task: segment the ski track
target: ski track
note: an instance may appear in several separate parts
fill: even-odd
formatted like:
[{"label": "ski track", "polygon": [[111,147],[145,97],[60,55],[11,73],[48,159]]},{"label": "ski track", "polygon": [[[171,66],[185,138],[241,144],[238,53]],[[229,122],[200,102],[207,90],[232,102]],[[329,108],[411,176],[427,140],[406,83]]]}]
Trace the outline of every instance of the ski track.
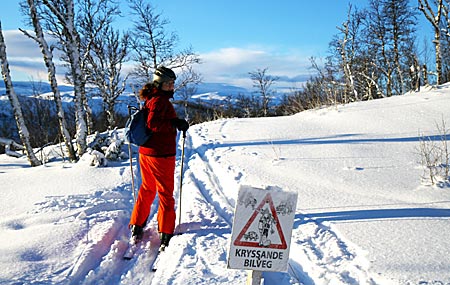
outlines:
[{"label": "ski track", "polygon": [[[226,264],[226,247],[220,257],[211,256],[202,248],[207,246],[224,247],[231,233],[235,202],[224,190],[225,186],[230,184],[229,177],[236,177],[234,183],[238,188],[240,176],[245,175],[219,163],[221,153],[209,152],[211,144],[194,149],[192,139],[188,136],[186,140],[185,165],[183,186],[185,195],[199,195],[198,202],[202,203],[201,212],[194,214],[206,217],[217,215],[216,219],[208,223],[185,222],[178,226],[178,230],[183,232],[183,236],[175,236],[172,241],[175,249],[162,257],[161,263],[169,262],[172,266],[152,272],[150,266],[151,261],[157,253],[159,243],[156,231],[156,207],[152,206],[148,224],[145,230],[143,243],[132,260],[123,260],[123,254],[126,250],[129,231],[127,225],[133,202],[129,186],[122,186],[117,189],[98,191],[94,195],[61,197],[51,197],[39,205],[37,212],[59,205],[61,209],[73,210],[75,206],[79,209],[64,219],[78,219],[86,221],[87,229],[84,237],[81,237],[77,247],[78,255],[74,264],[57,269],[53,272],[67,272],[65,281],[69,280],[71,284],[151,284],[157,282],[176,283],[177,278],[185,279],[190,270],[202,270],[211,281],[211,284],[228,282],[216,268],[226,269],[215,265],[219,262]],[[291,255],[288,266],[288,273],[264,272],[263,277],[268,283],[313,285],[318,284],[364,284],[373,285],[377,284],[367,273],[368,265],[363,252],[343,241],[331,227],[311,220],[298,212],[295,219],[291,247],[291,251],[302,253],[295,256]],[[200,284],[203,280],[191,280],[190,284]],[[183,272],[176,269],[183,266]],[[109,217],[98,215],[107,213]],[[130,174],[124,171],[123,176]],[[198,133],[202,137],[201,128]]]},{"label": "ski track", "polygon": [[[153,274],[150,268],[150,262],[156,256],[159,246],[159,240],[156,230],[156,207],[152,207],[149,218],[149,222],[144,232],[144,240],[136,253],[136,257],[131,260],[123,260],[123,255],[127,247],[129,234],[128,223],[133,203],[129,183],[114,189],[99,190],[92,194],[61,196],[48,196],[45,201],[36,204],[36,208],[29,214],[34,214],[58,210],[63,213],[55,223],[63,225],[69,223],[77,222],[85,228],[82,235],[75,236],[65,243],[77,245],[73,249],[73,264],[63,264],[52,271],[53,277],[46,278],[46,282],[55,284],[144,284],[142,280],[151,281]],[[125,171],[122,175],[129,175]],[[147,272],[143,276],[141,272]]]},{"label": "ski track", "polygon": [[[219,169],[214,167],[212,162],[219,161],[221,156],[210,156],[204,151],[212,148],[210,147],[201,147],[194,149],[192,146],[192,141],[189,141],[191,159],[201,160],[203,167],[203,171],[196,171],[195,174],[191,174],[191,179],[195,181],[196,186],[208,203],[214,206],[217,213],[226,221],[229,226],[229,234],[231,234],[232,222],[235,204],[225,193],[223,185],[225,183],[219,179],[218,173],[223,173],[223,169]],[[294,265],[290,265],[289,268],[290,276],[286,273],[265,272],[265,279],[271,279],[278,284],[292,284],[290,281],[297,282],[293,284],[301,284],[299,276],[306,276],[302,272],[298,272],[298,266]],[[237,175],[231,175],[232,178],[234,176],[236,181],[242,176],[242,172]],[[221,123],[219,134],[224,127],[227,122]],[[226,203],[227,208],[223,209],[224,202]],[[199,132],[199,135],[204,138],[206,137]],[[240,185],[236,182],[236,189]],[[227,172],[231,171],[230,167],[228,167]],[[228,180],[226,184],[230,184]],[[226,138],[223,135],[222,138]],[[217,166],[220,168],[221,165]]]},{"label": "ski track", "polygon": [[305,285],[314,284],[352,284],[357,285],[362,284],[373,285],[378,284],[368,272],[369,262],[365,257],[365,253],[348,242],[346,242],[329,226],[312,221],[306,217],[300,218],[301,215],[296,214],[296,219],[302,219],[294,223],[298,225],[294,228],[291,246],[291,250],[302,254],[290,257],[290,267],[299,268],[296,272]]},{"label": "ski track", "polygon": [[[150,282],[153,278],[154,274],[151,270],[150,265],[151,261],[156,257],[159,247],[159,238],[156,230],[157,228],[156,215],[157,209],[152,205],[147,225],[144,231],[143,239],[135,253],[135,257],[130,260],[124,260],[123,255],[127,249],[130,232],[128,228],[128,223],[133,205],[131,200],[126,214],[121,222],[120,230],[113,237],[110,241],[105,243],[106,250],[97,256],[96,266],[91,266],[90,270],[86,270],[85,278],[76,284],[125,284],[151,284],[146,282]],[[131,191],[129,191],[128,198],[131,199]],[[158,196],[154,199],[158,202]]]},{"label": "ski track", "polygon": [[[231,230],[234,205],[230,201],[224,193],[220,182],[211,165],[205,156],[205,154],[198,150],[194,150],[192,146],[192,142],[189,138],[188,143],[188,157],[190,158],[187,165],[193,161],[201,161],[200,165],[202,166],[201,171],[189,171],[190,177],[206,201],[213,206],[215,210],[219,215],[228,225]],[[226,205],[226,208],[222,208],[222,205]]]},{"label": "ski track", "polygon": [[[164,280],[171,284],[177,277],[168,273],[173,270],[164,268],[155,272],[151,271],[150,264],[157,253],[159,242],[155,229],[157,228],[156,215],[156,207],[152,206],[148,224],[145,230],[144,241],[132,260],[123,260],[123,254],[127,247],[127,240],[129,233],[127,222],[133,204],[129,204],[121,221],[122,226],[114,232],[101,234],[102,240],[96,244],[92,243],[86,245],[69,272],[70,282],[74,284],[151,284],[155,274],[159,274],[158,281]],[[196,186],[188,191],[198,191],[212,212],[214,211],[222,222],[206,225],[213,228],[205,228],[195,223],[189,223],[185,224],[187,231],[186,235],[190,234],[194,235],[190,242],[181,246],[185,250],[170,254],[172,260],[175,254],[180,260],[192,259],[193,264],[200,262],[207,272],[215,270],[208,265],[213,261],[199,254],[203,252],[197,242],[211,235],[215,238],[231,232],[233,212],[233,205],[222,191],[220,183],[207,159],[197,151],[192,151],[190,139],[186,139],[187,147],[185,169],[189,169],[189,163],[201,164],[202,168],[200,172],[196,171],[185,170],[185,184]],[[87,214],[96,212],[100,210],[114,210],[118,208],[115,204],[108,206],[97,206],[98,210],[91,208],[83,211]],[[226,263],[226,254],[219,257],[222,262]],[[172,241],[175,245],[178,239],[176,235]],[[177,267],[171,259],[172,269]],[[135,171],[138,171],[136,163],[133,164]],[[89,202],[85,201],[78,204],[82,205]],[[139,175],[135,175],[135,179],[139,180]],[[127,171],[122,174],[127,176]],[[188,248],[195,248],[193,251]],[[161,263],[165,263],[162,258]]]},{"label": "ski track", "polygon": [[[278,273],[268,272],[264,273],[264,278],[270,283],[272,280],[278,284],[303,284],[307,285],[320,284],[364,284],[373,285],[377,284],[374,280],[368,273],[369,262],[365,259],[365,253],[361,250],[351,245],[338,236],[340,235],[333,231],[331,226],[315,222],[302,215],[301,213],[297,213],[293,231],[291,246],[291,250],[295,252],[301,252],[304,254],[296,256],[291,255],[288,266],[288,272],[289,278],[283,273]],[[196,184],[208,202],[214,204],[223,205],[223,203],[217,203],[217,198],[210,193],[216,194],[224,199],[231,208],[234,208],[234,203],[230,201],[224,193],[222,182],[216,174],[223,172],[223,169],[216,169],[212,162],[220,160],[220,154],[210,157],[204,150],[214,149],[210,146],[218,142],[210,142],[206,146],[198,148],[192,152],[194,157],[196,154],[202,160],[212,188],[209,189],[202,179],[198,179]],[[197,131],[197,135],[206,140],[206,134],[202,134],[202,129]],[[224,217],[224,210],[216,206],[216,211]],[[219,134],[225,126],[226,121],[219,126]],[[231,218],[227,211],[225,215],[225,219],[230,220]],[[240,173],[237,177],[239,178],[244,174]],[[192,150],[192,142],[190,144]]]},{"label": "ski track", "polygon": [[[123,185],[115,189],[106,189],[98,190],[91,194],[86,194],[62,196],[47,196],[43,202],[36,203],[34,209],[28,213],[34,216],[40,213],[54,213],[59,217],[53,222],[65,228],[70,224],[79,228],[81,233],[71,237],[65,241],[64,250],[73,255],[72,263],[63,262],[53,268],[49,275],[40,280],[46,284],[111,284],[102,280],[112,280],[112,276],[116,274],[119,267],[113,267],[100,274],[101,278],[93,282],[88,277],[101,270],[104,266],[104,259],[113,256],[113,260],[123,253],[119,253],[125,250],[126,242],[123,238],[118,238],[124,236],[126,222],[129,217],[130,202],[125,198],[130,196],[130,191]],[[17,281],[27,284],[33,280],[34,276],[26,276]],[[55,234],[67,234],[62,231]]]}]

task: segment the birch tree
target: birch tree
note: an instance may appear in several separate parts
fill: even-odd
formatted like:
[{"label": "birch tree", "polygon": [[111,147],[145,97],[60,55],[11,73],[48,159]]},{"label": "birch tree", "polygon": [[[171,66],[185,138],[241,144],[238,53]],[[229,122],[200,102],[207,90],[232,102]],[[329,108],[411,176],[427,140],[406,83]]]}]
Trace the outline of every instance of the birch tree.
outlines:
[{"label": "birch tree", "polygon": [[250,78],[253,82],[253,86],[256,90],[256,92],[260,94],[261,108],[262,115],[265,117],[269,115],[269,110],[270,106],[271,98],[274,92],[271,87],[277,82],[278,78],[273,76],[267,74],[268,67],[263,69],[258,69],[255,71],[249,72]]},{"label": "birch tree", "polygon": [[353,100],[361,100],[356,84],[357,84],[356,73],[356,63],[358,55],[360,55],[360,43],[359,39],[361,27],[362,19],[358,11],[352,12],[352,6],[350,5],[348,9],[347,20],[342,25],[337,27],[340,33],[329,45],[340,55],[335,55],[338,60],[338,64],[343,72],[345,85],[344,95],[344,102],[348,103],[350,98]]},{"label": "birch tree", "polygon": [[444,80],[442,76],[442,64],[441,41],[441,21],[443,16],[444,4],[444,0],[434,0],[430,4],[430,0],[418,0],[419,8],[432,26],[434,31],[434,38],[433,43],[435,46],[435,56],[436,68],[437,84],[442,84]]},{"label": "birch tree", "polygon": [[385,0],[383,3],[383,9],[388,29],[388,36],[390,48],[393,59],[395,74],[396,89],[398,94],[403,94],[406,86],[410,84],[406,84],[405,76],[408,72],[409,68],[414,61],[414,46],[416,29],[415,28],[416,24],[415,16],[416,14],[409,4],[409,0]]},{"label": "birch tree", "polygon": [[380,78],[386,91],[385,94],[388,96],[392,96],[393,92],[393,78],[394,66],[392,54],[389,49],[389,29],[385,21],[385,16],[381,0],[371,0],[369,3],[367,30],[368,29],[369,42],[374,50],[377,52],[373,62],[377,68],[381,71],[384,76]]},{"label": "birch tree", "polygon": [[74,97],[75,117],[76,133],[75,137],[77,146],[77,152],[79,156],[85,153],[87,147],[86,140],[88,132],[86,118],[86,105],[85,79],[82,69],[82,61],[80,51],[80,37],[75,24],[75,17],[74,0],[42,0],[42,5],[38,6],[41,8],[40,14],[43,18],[47,31],[53,34],[59,41],[59,47],[65,54],[69,63],[70,73],[74,87]]},{"label": "birch tree", "polygon": [[442,22],[443,22],[441,31],[443,38],[441,53],[441,57],[443,62],[442,65],[442,77],[444,82],[446,82],[450,81],[450,25],[450,0],[446,0],[446,4],[444,4],[443,17],[444,18]]},{"label": "birch tree", "polygon": [[[119,84],[123,86],[125,82],[120,81],[121,76],[120,74],[123,61],[127,53],[122,56],[122,51],[116,51],[111,49],[122,48],[118,46],[124,44],[115,35],[111,33],[114,17],[120,14],[119,8],[117,2],[113,0],[84,0],[80,2],[77,20],[78,31],[80,35],[82,69],[86,83],[92,84],[93,86],[97,87],[103,100],[106,113],[107,125],[108,129],[115,127],[114,112],[115,99],[125,90]],[[90,119],[90,109],[87,109],[88,121],[90,128],[92,128]],[[118,33],[114,29],[114,33]]]},{"label": "birch tree", "polygon": [[127,33],[121,34],[119,30],[114,29],[112,24],[116,15],[120,14],[118,6],[115,1],[105,0],[96,1],[90,0],[84,0],[80,10],[78,20],[79,32],[81,36],[81,47],[83,51],[83,67],[87,82],[97,87],[102,98],[107,120],[107,128],[112,130],[116,125],[114,116],[115,114],[114,109],[117,98],[124,92],[127,76],[122,76],[122,66],[127,59],[129,42],[129,36]]},{"label": "birch tree", "polygon": [[378,79],[379,86],[384,88],[386,96],[391,96],[394,94],[403,94],[406,86],[409,86],[406,77],[409,73],[409,68],[414,60],[414,56],[415,28],[416,24],[414,11],[409,5],[409,0],[370,0],[365,24],[367,43],[367,54],[372,54],[371,58],[372,63],[381,73]]},{"label": "birch tree", "polygon": [[128,75],[121,76],[122,68],[128,54],[128,34],[121,36],[119,31],[115,30],[111,27],[107,27],[97,38],[93,44],[91,54],[87,58],[89,68],[87,72],[88,76],[88,82],[92,83],[98,88],[104,104],[105,108],[108,129],[112,129],[116,126],[114,109],[116,104],[117,99],[125,90]]},{"label": "birch tree", "polygon": [[131,38],[131,47],[133,51],[132,59],[137,63],[133,75],[139,79],[142,83],[151,81],[153,72],[160,64],[173,69],[179,69],[185,73],[194,73],[190,76],[184,76],[185,79],[181,84],[177,82],[176,90],[180,88],[193,81],[198,81],[200,77],[190,68],[195,64],[201,63],[198,55],[193,52],[191,47],[178,51],[174,50],[178,43],[178,36],[173,32],[171,33],[166,30],[166,26],[170,23],[167,19],[162,18],[161,14],[157,12],[155,8],[144,0],[129,0],[130,6],[132,12],[134,27],[130,34]]},{"label": "birch tree", "polygon": [[38,166],[42,164],[37,158],[34,153],[30,142],[28,129],[26,125],[24,120],[20,103],[13,87],[12,81],[10,75],[9,64],[7,58],[6,50],[6,46],[3,35],[1,24],[0,21],[0,50],[1,70],[6,89],[7,94],[11,104],[16,122],[20,138],[24,146],[26,154],[31,166]]},{"label": "birch tree", "polygon": [[27,36],[36,41],[40,48],[43,55],[44,61],[48,71],[48,78],[54,96],[54,100],[56,104],[58,121],[59,121],[60,132],[63,138],[70,161],[76,161],[77,157],[72,143],[72,139],[67,127],[67,123],[65,117],[65,112],[63,107],[60,93],[56,77],[56,69],[53,60],[53,53],[45,38],[43,30],[39,21],[39,18],[35,4],[35,0],[26,0],[29,8],[29,15],[35,32],[34,36],[22,29],[19,29]]}]

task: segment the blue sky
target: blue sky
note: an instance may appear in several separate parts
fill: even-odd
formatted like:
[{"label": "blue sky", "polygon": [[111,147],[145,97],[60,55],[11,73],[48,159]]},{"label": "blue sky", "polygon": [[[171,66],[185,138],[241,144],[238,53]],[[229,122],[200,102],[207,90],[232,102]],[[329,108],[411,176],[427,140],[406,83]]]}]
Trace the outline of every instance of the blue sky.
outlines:
[{"label": "blue sky", "polygon": [[[327,55],[328,44],[337,31],[336,27],[346,20],[349,2],[355,7],[362,8],[367,4],[367,0],[326,0],[320,1],[298,0],[268,1],[254,0],[172,0],[168,1],[154,1],[156,8],[171,23],[166,27],[171,31],[176,32],[180,39],[179,48],[191,46],[202,57],[203,63],[196,68],[202,75],[205,82],[224,83],[251,88],[251,82],[247,73],[259,69],[268,68],[268,73],[280,77],[278,84],[288,87],[299,87],[302,81],[311,75],[309,58],[313,56],[319,58]],[[23,17],[19,11],[19,0],[3,0],[0,16],[7,46],[8,59],[14,80],[46,79],[46,73],[37,45],[17,31],[19,27],[24,28]],[[122,27],[127,27],[130,23],[128,15],[119,21]],[[123,10],[126,11],[126,2],[122,1]],[[416,1],[410,1],[414,6]]]}]

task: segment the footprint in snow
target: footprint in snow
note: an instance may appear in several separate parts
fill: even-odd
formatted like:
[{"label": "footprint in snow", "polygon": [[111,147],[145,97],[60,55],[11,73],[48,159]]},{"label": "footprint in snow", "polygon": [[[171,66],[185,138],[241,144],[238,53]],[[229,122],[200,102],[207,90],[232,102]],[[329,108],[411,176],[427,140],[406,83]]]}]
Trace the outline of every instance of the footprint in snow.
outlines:
[{"label": "footprint in snow", "polygon": [[20,254],[20,258],[23,262],[24,261],[36,262],[44,260],[44,255],[39,250],[35,249],[29,249],[24,251]]},{"label": "footprint in snow", "polygon": [[363,171],[364,169],[363,167],[359,167],[355,166],[353,167],[345,167],[344,170],[350,170],[359,171]]},{"label": "footprint in snow", "polygon": [[20,230],[25,228],[25,225],[22,223],[18,221],[13,221],[11,222],[7,224],[6,223],[6,227],[7,229],[16,230]]}]

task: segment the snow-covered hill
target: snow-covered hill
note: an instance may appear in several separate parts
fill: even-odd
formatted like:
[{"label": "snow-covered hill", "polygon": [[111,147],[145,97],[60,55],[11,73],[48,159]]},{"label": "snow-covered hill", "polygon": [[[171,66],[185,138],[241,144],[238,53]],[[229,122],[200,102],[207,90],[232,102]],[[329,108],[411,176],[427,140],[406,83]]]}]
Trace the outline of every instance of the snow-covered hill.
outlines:
[{"label": "snow-covered hill", "polygon": [[[422,178],[424,171],[418,150],[422,133],[439,144],[439,132],[435,126],[444,120],[450,125],[450,85],[437,89],[372,101],[307,111],[290,117],[220,120],[193,126],[188,131],[182,196],[181,223],[176,230],[183,233],[174,237],[158,271],[152,273],[148,264],[155,253],[156,233],[156,214],[153,206],[145,235],[145,241],[136,259],[126,261],[121,258],[126,246],[127,226],[133,202],[129,161],[110,162],[108,167],[99,168],[91,167],[87,156],[77,164],[66,163],[56,158],[41,167],[29,168],[24,158],[0,157],[0,284],[246,284],[246,271],[226,269],[227,254],[239,185],[250,185],[256,187],[275,186],[299,192],[291,242],[289,269],[288,273],[264,273],[264,284],[450,284],[450,189],[448,185],[430,186]],[[176,177],[180,175],[180,153],[178,155]],[[138,174],[135,159],[132,168]],[[181,199],[177,189],[176,200]]]},{"label": "snow-covered hill", "polygon": [[[196,103],[201,103],[207,106],[224,104],[231,99],[235,99],[241,96],[249,96],[253,93],[245,88],[219,83],[200,83],[196,89],[195,95],[191,96],[190,100]],[[29,108],[31,113],[39,112],[36,109],[38,104],[35,99],[42,100],[48,100],[50,109],[50,113],[56,115],[56,110],[53,101],[53,95],[49,83],[43,82],[33,82],[15,81],[13,84],[16,94],[22,97],[22,103],[26,109]],[[0,81],[0,136],[6,136],[18,140],[18,135],[16,129],[11,105],[7,96],[4,82]],[[137,106],[136,98],[130,86],[128,86],[125,92],[116,99],[115,111],[124,116],[128,116],[128,105]],[[104,110],[104,104],[101,97],[97,95],[97,90],[88,88],[87,93],[89,97],[89,104],[94,116],[98,117]],[[73,86],[60,85],[59,88],[61,93],[63,105],[69,113],[73,105]],[[176,92],[175,100],[181,99],[180,95]],[[279,97],[274,103],[279,101]],[[12,133],[16,135],[11,136]]]}]

